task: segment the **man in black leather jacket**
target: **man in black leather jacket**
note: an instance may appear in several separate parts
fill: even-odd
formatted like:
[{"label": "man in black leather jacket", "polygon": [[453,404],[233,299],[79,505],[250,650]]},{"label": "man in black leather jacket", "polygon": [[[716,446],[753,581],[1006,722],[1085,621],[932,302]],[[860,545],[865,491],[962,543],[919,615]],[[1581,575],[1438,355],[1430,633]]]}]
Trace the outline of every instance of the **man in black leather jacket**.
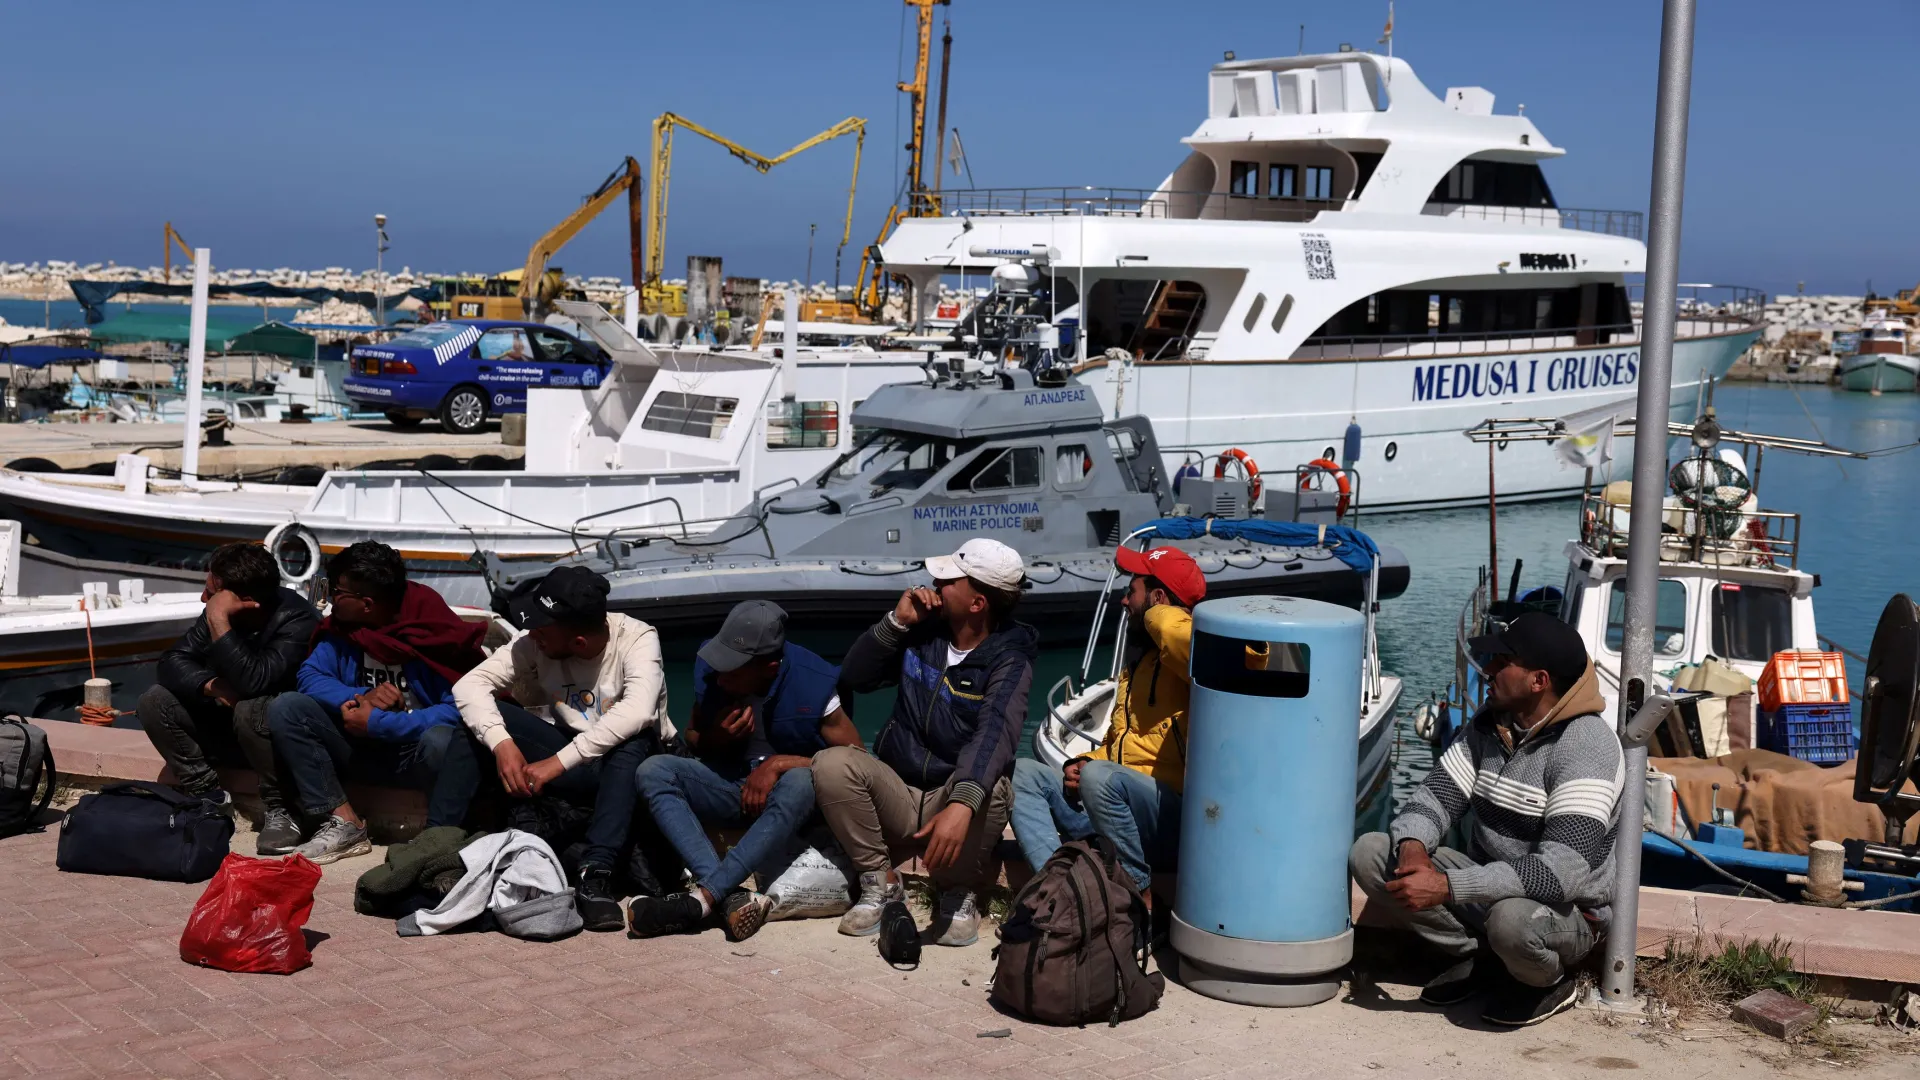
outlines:
[{"label": "man in black leather jacket", "polygon": [[230,801],[204,750],[208,740],[236,741],[248,765],[257,773],[265,814],[257,844],[260,855],[286,854],[299,844],[300,834],[277,776],[267,723],[267,706],[277,694],[295,688],[295,675],[307,655],[320,618],[308,600],[281,585],[272,557],[257,543],[233,543],[217,549],[210,560],[204,592],[205,611],[184,636],[159,659],[156,684],[140,697],[136,714],[151,741],[169,765],[180,789],[223,803]]}]

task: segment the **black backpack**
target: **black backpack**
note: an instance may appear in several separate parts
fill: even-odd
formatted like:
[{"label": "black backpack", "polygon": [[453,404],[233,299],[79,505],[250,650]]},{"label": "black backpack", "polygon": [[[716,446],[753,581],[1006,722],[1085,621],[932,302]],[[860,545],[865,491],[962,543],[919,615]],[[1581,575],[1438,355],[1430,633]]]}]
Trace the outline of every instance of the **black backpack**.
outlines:
[{"label": "black backpack", "polygon": [[1144,898],[1104,837],[1065,843],[1013,898],[1008,916],[998,931],[1001,943],[994,951],[997,966],[990,997],[1001,1006],[1020,1015],[1051,1024],[1078,1025],[1105,1020],[1111,1027],[1155,1009],[1164,991],[1164,975],[1150,971],[1150,919]]},{"label": "black backpack", "polygon": [[16,715],[0,717],[0,838],[44,829],[35,819],[50,805],[56,783],[55,764],[45,731]]}]

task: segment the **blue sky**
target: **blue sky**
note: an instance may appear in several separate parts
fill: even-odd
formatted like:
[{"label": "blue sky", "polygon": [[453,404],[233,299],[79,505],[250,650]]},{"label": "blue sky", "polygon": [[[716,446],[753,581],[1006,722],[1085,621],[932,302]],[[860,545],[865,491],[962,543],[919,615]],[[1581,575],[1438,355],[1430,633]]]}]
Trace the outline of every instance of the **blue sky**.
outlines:
[{"label": "blue sky", "polygon": [[[628,154],[644,158],[650,117],[675,110],[762,152],[776,152],[850,114],[871,120],[846,279],[899,185],[904,97],[891,89],[904,53],[903,5],[887,0],[591,4],[241,4],[199,0],[191,4],[0,5],[0,100],[7,164],[0,176],[0,260],[158,261],[161,223],[169,219],[224,266],[370,266],[373,212],[389,214],[393,264],[445,271],[505,269]],[[1906,58],[1920,41],[1920,5],[1904,0],[1811,4],[1767,0],[1701,0],[1682,277],[1790,291],[1894,290],[1920,279],[1920,218],[1912,194],[1917,165]],[[950,125],[961,129],[979,186],[1085,184],[1151,188],[1177,163],[1204,110],[1204,69],[1231,48],[1242,58],[1293,53],[1304,22],[1308,51],[1374,46],[1386,3],[1066,0],[955,0]],[[1547,171],[1562,206],[1645,209],[1660,11],[1658,0],[1573,3],[1401,0],[1395,47],[1430,87],[1485,85],[1505,113],[1521,102],[1549,138],[1569,151]],[[723,255],[728,272],[782,278],[803,272],[809,222],[820,223],[813,276],[830,279],[851,162],[851,140],[826,145],[761,177],[711,144],[682,135],[675,155],[667,271],[678,277],[688,253]],[[556,260],[571,272],[627,276],[625,220],[609,212]]]}]

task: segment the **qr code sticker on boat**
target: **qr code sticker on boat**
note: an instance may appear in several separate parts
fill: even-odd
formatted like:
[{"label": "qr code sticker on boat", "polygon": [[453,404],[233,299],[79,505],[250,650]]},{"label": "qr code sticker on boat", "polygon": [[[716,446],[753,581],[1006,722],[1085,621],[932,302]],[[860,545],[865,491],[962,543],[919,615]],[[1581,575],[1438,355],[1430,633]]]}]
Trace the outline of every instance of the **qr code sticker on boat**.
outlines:
[{"label": "qr code sticker on boat", "polygon": [[1302,233],[1300,237],[1307,274],[1309,280],[1334,280],[1336,276],[1332,250],[1330,242],[1324,234],[1312,233]]}]

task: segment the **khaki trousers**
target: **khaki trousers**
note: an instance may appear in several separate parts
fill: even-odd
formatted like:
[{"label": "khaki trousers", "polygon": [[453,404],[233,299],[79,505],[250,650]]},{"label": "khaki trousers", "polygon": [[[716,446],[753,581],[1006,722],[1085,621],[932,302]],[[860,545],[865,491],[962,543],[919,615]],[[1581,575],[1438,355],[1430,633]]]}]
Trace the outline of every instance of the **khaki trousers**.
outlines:
[{"label": "khaki trousers", "polygon": [[[912,837],[947,804],[952,782],[930,792],[909,785],[891,768],[860,747],[833,747],[816,754],[812,761],[816,806],[856,868],[862,873],[886,871],[922,851],[925,843]],[[983,807],[975,814],[957,864],[929,873],[938,888],[963,887],[979,891],[995,884],[992,855],[1007,822],[1011,804],[1011,781],[1003,777],[993,786]]]}]

